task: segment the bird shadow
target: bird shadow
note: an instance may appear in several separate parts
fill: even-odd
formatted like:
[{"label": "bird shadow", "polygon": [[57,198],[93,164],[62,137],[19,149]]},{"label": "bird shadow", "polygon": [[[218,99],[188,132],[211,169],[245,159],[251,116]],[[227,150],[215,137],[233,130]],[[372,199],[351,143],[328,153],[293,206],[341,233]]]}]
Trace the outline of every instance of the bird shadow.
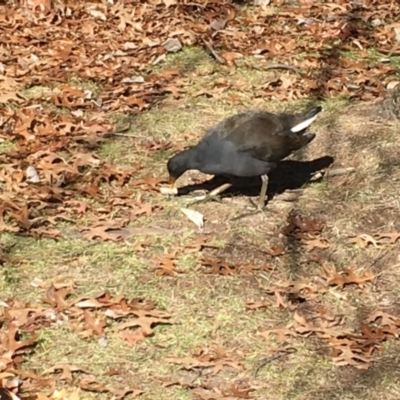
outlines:
[{"label": "bird shadow", "polygon": [[[330,166],[334,162],[334,158],[330,156],[326,156],[310,161],[303,161],[287,160],[279,162],[276,168],[269,173],[268,198],[271,199],[275,196],[280,194],[287,190],[293,190],[301,188],[304,184],[308,182],[315,173]],[[185,186],[178,189],[178,196],[187,195],[195,191],[203,190],[210,191],[225,183],[232,183],[232,187],[222,193],[220,197],[233,197],[242,195],[247,196],[255,196],[259,195],[261,187],[261,181],[260,177],[243,178],[235,177],[228,177],[216,176],[211,179],[203,183]]]}]

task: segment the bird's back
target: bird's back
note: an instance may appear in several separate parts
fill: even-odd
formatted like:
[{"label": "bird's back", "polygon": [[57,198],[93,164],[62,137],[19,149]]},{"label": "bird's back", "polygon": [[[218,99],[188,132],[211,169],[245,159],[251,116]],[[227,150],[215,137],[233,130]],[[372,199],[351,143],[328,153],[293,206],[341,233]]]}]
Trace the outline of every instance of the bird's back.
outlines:
[{"label": "bird's back", "polygon": [[247,152],[253,157],[260,160],[271,162],[276,162],[286,157],[292,153],[308,144],[315,136],[311,134],[305,135],[303,133],[305,129],[295,133],[290,129],[302,122],[305,114],[296,114],[292,115],[284,114],[278,115],[262,111],[249,111],[251,112],[242,113],[235,115],[221,122],[207,132],[203,140],[208,141],[212,138],[215,140],[232,142],[237,152]]}]

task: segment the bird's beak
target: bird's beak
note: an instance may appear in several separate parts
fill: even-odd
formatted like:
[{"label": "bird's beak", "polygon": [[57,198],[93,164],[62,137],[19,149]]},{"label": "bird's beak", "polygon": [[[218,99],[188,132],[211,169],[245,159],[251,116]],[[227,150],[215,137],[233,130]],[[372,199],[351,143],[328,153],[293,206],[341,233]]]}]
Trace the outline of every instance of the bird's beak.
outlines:
[{"label": "bird's beak", "polygon": [[176,177],[170,176],[169,177],[168,183],[169,183],[171,188],[176,188],[176,180],[178,179],[174,178]]}]

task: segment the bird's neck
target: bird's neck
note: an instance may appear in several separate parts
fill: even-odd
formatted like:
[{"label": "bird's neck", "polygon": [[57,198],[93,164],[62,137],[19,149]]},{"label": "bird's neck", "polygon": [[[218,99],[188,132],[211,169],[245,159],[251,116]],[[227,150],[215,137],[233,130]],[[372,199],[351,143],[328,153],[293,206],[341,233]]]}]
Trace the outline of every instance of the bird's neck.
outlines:
[{"label": "bird's neck", "polygon": [[187,170],[198,169],[201,163],[201,160],[199,160],[199,156],[195,145],[195,147],[185,150],[181,153],[181,157],[185,160],[185,164],[187,168]]}]

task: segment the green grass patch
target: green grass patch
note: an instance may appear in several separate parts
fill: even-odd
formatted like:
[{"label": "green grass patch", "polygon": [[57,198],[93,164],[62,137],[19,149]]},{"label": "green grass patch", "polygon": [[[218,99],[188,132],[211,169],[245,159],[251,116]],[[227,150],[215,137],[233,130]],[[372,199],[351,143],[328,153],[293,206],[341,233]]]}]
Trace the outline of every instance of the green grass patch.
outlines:
[{"label": "green grass patch", "polygon": [[[154,327],[154,335],[131,346],[115,332],[108,334],[105,346],[95,337],[84,339],[68,325],[43,329],[36,350],[23,367],[42,373],[61,361],[81,366],[97,376],[100,382],[144,389],[143,399],[168,398],[182,400],[194,398],[189,389],[175,386],[164,387],[162,382],[184,374],[179,366],[165,361],[172,356],[191,357],[202,349],[213,346],[241,354],[242,375],[223,373],[221,378],[231,382],[241,375],[257,388],[255,399],[307,399],[362,398],[380,399],[383,392],[391,400],[400,388],[393,373],[384,378],[375,370],[376,380],[365,380],[365,388],[357,392],[354,388],[364,375],[352,377],[332,362],[327,342],[314,337],[288,337],[283,344],[273,335],[266,339],[259,334],[270,329],[284,328],[293,323],[294,309],[312,321],[322,308],[326,314],[345,317],[344,327],[358,335],[362,310],[380,306],[383,297],[389,306],[397,302],[394,271],[381,269],[386,279],[384,286],[343,288],[332,287],[310,299],[282,294],[285,307],[278,304],[274,288],[292,280],[314,285],[324,273],[319,258],[340,271],[350,266],[368,269],[379,255],[375,248],[359,249],[348,242],[351,235],[391,229],[369,216],[386,212],[384,221],[394,220],[398,213],[395,182],[400,176],[397,166],[392,168],[390,179],[382,179],[382,174],[388,174],[381,162],[398,154],[397,141],[392,141],[393,127],[368,124],[367,118],[347,111],[349,99],[339,98],[323,102],[324,112],[312,128],[318,136],[295,160],[310,161],[327,155],[334,158],[334,167],[356,167],[356,174],[310,183],[301,183],[299,200],[285,203],[278,195],[268,205],[265,217],[258,215],[232,222],[231,218],[242,212],[252,195],[240,192],[226,197],[222,203],[209,203],[193,206],[189,197],[166,198],[156,191],[145,191],[130,187],[132,196],[159,207],[152,215],[133,217],[129,227],[144,230],[119,243],[86,241],[78,235],[57,240],[40,240],[3,234],[0,243],[3,251],[11,250],[0,272],[0,290],[4,298],[17,297],[20,301],[42,304],[43,290],[31,286],[34,279],[48,283],[61,279],[72,279],[76,286],[76,295],[94,296],[107,290],[113,295],[123,294],[128,298],[144,299],[155,303],[158,309],[172,314],[173,324]],[[320,103],[308,98],[291,103],[271,101],[267,98],[254,99],[254,90],[266,77],[264,72],[241,65],[230,76],[203,51],[196,48],[188,48],[167,57],[165,68],[175,67],[197,81],[179,102],[159,105],[138,115],[119,113],[112,116],[120,127],[130,126],[124,133],[133,137],[117,137],[105,143],[96,153],[103,159],[119,165],[143,164],[144,168],[136,173],[135,179],[150,173],[159,176],[166,174],[166,160],[180,147],[195,144],[205,131],[219,121],[243,109],[256,108],[271,111],[297,111]],[[323,233],[330,246],[327,250],[307,251],[299,242],[288,243],[281,231],[292,209],[310,218],[323,218],[326,222]],[[245,106],[233,105],[223,96],[217,99],[205,97],[191,98],[189,94],[201,88],[212,90],[224,78],[230,87],[228,93],[243,96]],[[202,258],[222,260],[241,267],[253,263],[254,269],[225,275],[210,274],[202,262]],[[266,364],[255,379],[253,374],[259,360],[287,345],[293,347],[295,352]],[[201,232],[179,209],[185,205],[202,212],[207,223]],[[158,276],[159,259],[175,252],[175,275]],[[209,243],[217,247],[187,254],[185,250],[201,235],[209,235]],[[205,181],[204,175],[191,170],[179,180],[179,186]],[[102,87],[71,79],[70,84],[97,93]],[[287,252],[280,257],[269,257],[267,251],[283,242]],[[147,142],[173,142],[170,149],[150,149]],[[383,355],[393,361],[394,348],[389,343]],[[252,302],[268,304],[263,308],[249,310],[247,305]],[[120,372],[116,379],[105,373],[113,368]],[[106,399],[108,395],[88,395],[83,398]],[[73,224],[60,224],[59,229],[70,231]],[[3,142],[4,152],[12,148],[12,143]],[[237,83],[243,81],[249,90],[240,89]],[[146,233],[146,229],[159,229],[158,234]],[[88,223],[83,216],[79,221],[80,226]]]}]

